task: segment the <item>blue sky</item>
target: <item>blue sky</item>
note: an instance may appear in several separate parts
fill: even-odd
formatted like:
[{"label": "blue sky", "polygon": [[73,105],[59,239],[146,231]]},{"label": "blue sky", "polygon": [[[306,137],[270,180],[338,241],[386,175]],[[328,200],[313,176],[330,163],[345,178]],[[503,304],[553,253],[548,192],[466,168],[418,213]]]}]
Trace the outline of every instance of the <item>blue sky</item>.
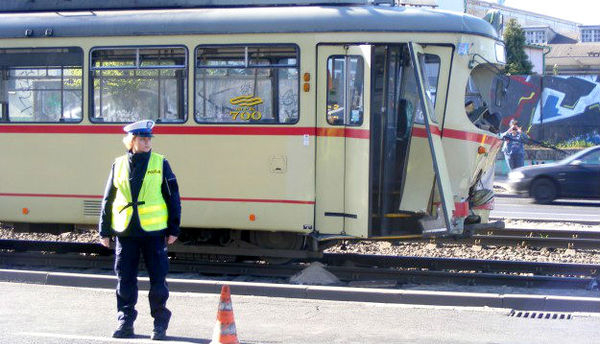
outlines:
[{"label": "blue sky", "polygon": [[[511,7],[551,16],[576,22],[586,25],[600,25],[600,0],[506,0],[504,5]],[[494,2],[494,0],[485,0],[489,2]]]}]

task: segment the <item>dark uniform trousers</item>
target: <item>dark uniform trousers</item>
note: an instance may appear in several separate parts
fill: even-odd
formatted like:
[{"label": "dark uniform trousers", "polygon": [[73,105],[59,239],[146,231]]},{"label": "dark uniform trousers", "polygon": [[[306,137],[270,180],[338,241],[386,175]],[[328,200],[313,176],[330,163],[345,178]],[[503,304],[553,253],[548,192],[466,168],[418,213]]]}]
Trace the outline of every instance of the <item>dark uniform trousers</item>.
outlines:
[{"label": "dark uniform trousers", "polygon": [[169,294],[166,278],[168,270],[168,261],[166,245],[164,236],[147,236],[145,237],[117,237],[116,244],[115,272],[118,277],[117,294],[118,322],[123,326],[132,326],[137,316],[135,308],[138,296],[137,279],[140,251],[143,257],[150,281],[149,302],[155,329],[167,329],[171,314],[166,305]]}]

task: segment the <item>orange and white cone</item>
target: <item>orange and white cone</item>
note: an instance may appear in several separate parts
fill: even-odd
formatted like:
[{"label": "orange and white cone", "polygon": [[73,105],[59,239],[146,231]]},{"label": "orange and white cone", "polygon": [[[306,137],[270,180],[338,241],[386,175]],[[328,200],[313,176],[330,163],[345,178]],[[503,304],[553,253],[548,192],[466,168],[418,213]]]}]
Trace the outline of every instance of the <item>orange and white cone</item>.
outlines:
[{"label": "orange and white cone", "polygon": [[222,287],[221,293],[217,316],[217,319],[213,334],[212,340],[209,344],[239,344],[237,337],[236,329],[231,301],[230,288],[227,284]]}]

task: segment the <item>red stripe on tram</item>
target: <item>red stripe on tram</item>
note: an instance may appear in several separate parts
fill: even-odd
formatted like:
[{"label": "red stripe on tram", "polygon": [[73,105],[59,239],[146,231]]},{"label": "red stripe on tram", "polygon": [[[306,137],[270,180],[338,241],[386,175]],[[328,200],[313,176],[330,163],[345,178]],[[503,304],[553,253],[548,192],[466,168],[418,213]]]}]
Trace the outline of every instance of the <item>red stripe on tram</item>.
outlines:
[{"label": "red stripe on tram", "polygon": [[199,127],[183,126],[175,127],[165,126],[155,127],[154,132],[158,134],[189,135],[279,135],[284,136],[315,135],[315,127],[275,127],[239,126],[207,126]]},{"label": "red stripe on tram", "polygon": [[[281,127],[249,126],[156,126],[153,131],[157,134],[190,135],[280,135],[285,136],[308,135],[315,135],[315,127]],[[0,125],[0,133],[21,133],[44,134],[52,133],[57,134],[124,134],[123,126],[119,125]]]},{"label": "red stripe on tram", "polygon": [[57,198],[96,198],[100,199],[104,196],[98,195],[88,195],[66,194],[44,194],[24,193],[0,193],[0,196],[11,197],[34,197]]},{"label": "red stripe on tram", "polygon": [[[474,142],[488,144],[494,146],[502,141],[496,137],[492,133],[491,135],[487,135],[465,131],[458,130],[446,128],[443,132],[442,136],[440,130],[437,126],[432,126],[432,133],[441,137]],[[427,137],[427,133],[425,127],[413,127],[412,135],[418,137]]]},{"label": "red stripe on tram", "polygon": [[[428,135],[425,127],[413,127],[412,131],[412,135],[417,137],[421,137],[426,138]],[[431,130],[433,135],[441,136],[441,134],[440,129],[436,126],[431,125]]]},{"label": "red stripe on tram", "polygon": [[208,198],[186,197],[182,197],[181,200],[184,201],[196,201],[229,202],[239,202],[262,203],[274,203],[297,204],[308,204],[310,205],[315,204],[315,201],[287,200],[273,199],[249,199],[227,198]]},{"label": "red stripe on tram", "polygon": [[370,131],[365,129],[345,128],[330,128],[318,127],[316,133],[317,136],[326,137],[345,137],[349,138],[370,139]]},{"label": "red stripe on tram", "polygon": [[118,126],[110,125],[112,126],[98,125],[0,125],[0,133],[19,133],[46,134],[50,133],[57,134],[124,134],[122,126]]},{"label": "red stripe on tram", "polygon": [[[238,202],[261,203],[273,203],[296,204],[307,204],[311,205],[316,203],[313,201],[291,200],[279,199],[256,199],[234,198],[210,198],[188,197],[181,197],[181,201],[203,201],[226,202]],[[47,194],[25,193],[0,193],[0,196],[9,197],[32,197],[55,198],[84,198],[101,199],[104,197],[100,195],[89,195],[67,194]]]},{"label": "red stripe on tram", "polygon": [[[297,136],[303,135],[368,139],[371,136],[369,130],[352,128],[325,128],[303,127],[231,126],[156,126],[153,131],[157,134],[161,135],[264,135]],[[46,134],[124,134],[123,130],[121,125],[0,125],[0,133]]]},{"label": "red stripe on tram", "polygon": [[[366,129],[347,128],[281,127],[249,126],[159,126],[154,129],[155,134],[178,135],[266,135],[295,136],[306,135],[328,137],[342,137],[364,139],[370,139],[370,131]],[[121,125],[0,125],[0,133],[45,134],[124,134],[123,130]],[[492,135],[486,135],[475,133],[452,129],[444,129],[443,136],[438,126],[431,125],[432,134],[444,137],[481,143],[483,139],[485,144],[496,145],[500,140]],[[418,137],[427,137],[427,133],[424,127],[413,127],[412,135]]]},{"label": "red stripe on tram", "polygon": [[443,136],[444,137],[475,142],[479,143],[483,143],[491,145],[495,145],[498,142],[502,141],[493,134],[489,135],[451,129],[444,129]]}]

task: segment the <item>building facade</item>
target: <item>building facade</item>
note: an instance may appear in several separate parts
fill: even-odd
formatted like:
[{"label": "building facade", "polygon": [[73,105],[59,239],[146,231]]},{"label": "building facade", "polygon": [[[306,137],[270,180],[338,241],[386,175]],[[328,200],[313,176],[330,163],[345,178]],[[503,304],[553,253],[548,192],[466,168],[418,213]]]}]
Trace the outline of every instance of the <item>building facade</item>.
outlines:
[{"label": "building facade", "polygon": [[579,75],[600,74],[600,25],[583,25],[571,21],[522,10],[513,8],[496,3],[479,0],[467,0],[466,12],[475,16],[482,17],[491,10],[499,11],[503,16],[505,23],[514,18],[521,26],[525,34],[527,46],[525,50],[534,66],[534,72],[549,75],[555,74],[562,75]]},{"label": "building facade", "polygon": [[514,18],[523,28],[533,27],[544,28],[549,28],[555,32],[571,37],[576,38],[579,33],[578,23],[541,14],[522,10],[490,2],[479,0],[467,0],[467,13],[479,17],[483,17],[490,10],[498,10],[503,14],[505,23]]}]

